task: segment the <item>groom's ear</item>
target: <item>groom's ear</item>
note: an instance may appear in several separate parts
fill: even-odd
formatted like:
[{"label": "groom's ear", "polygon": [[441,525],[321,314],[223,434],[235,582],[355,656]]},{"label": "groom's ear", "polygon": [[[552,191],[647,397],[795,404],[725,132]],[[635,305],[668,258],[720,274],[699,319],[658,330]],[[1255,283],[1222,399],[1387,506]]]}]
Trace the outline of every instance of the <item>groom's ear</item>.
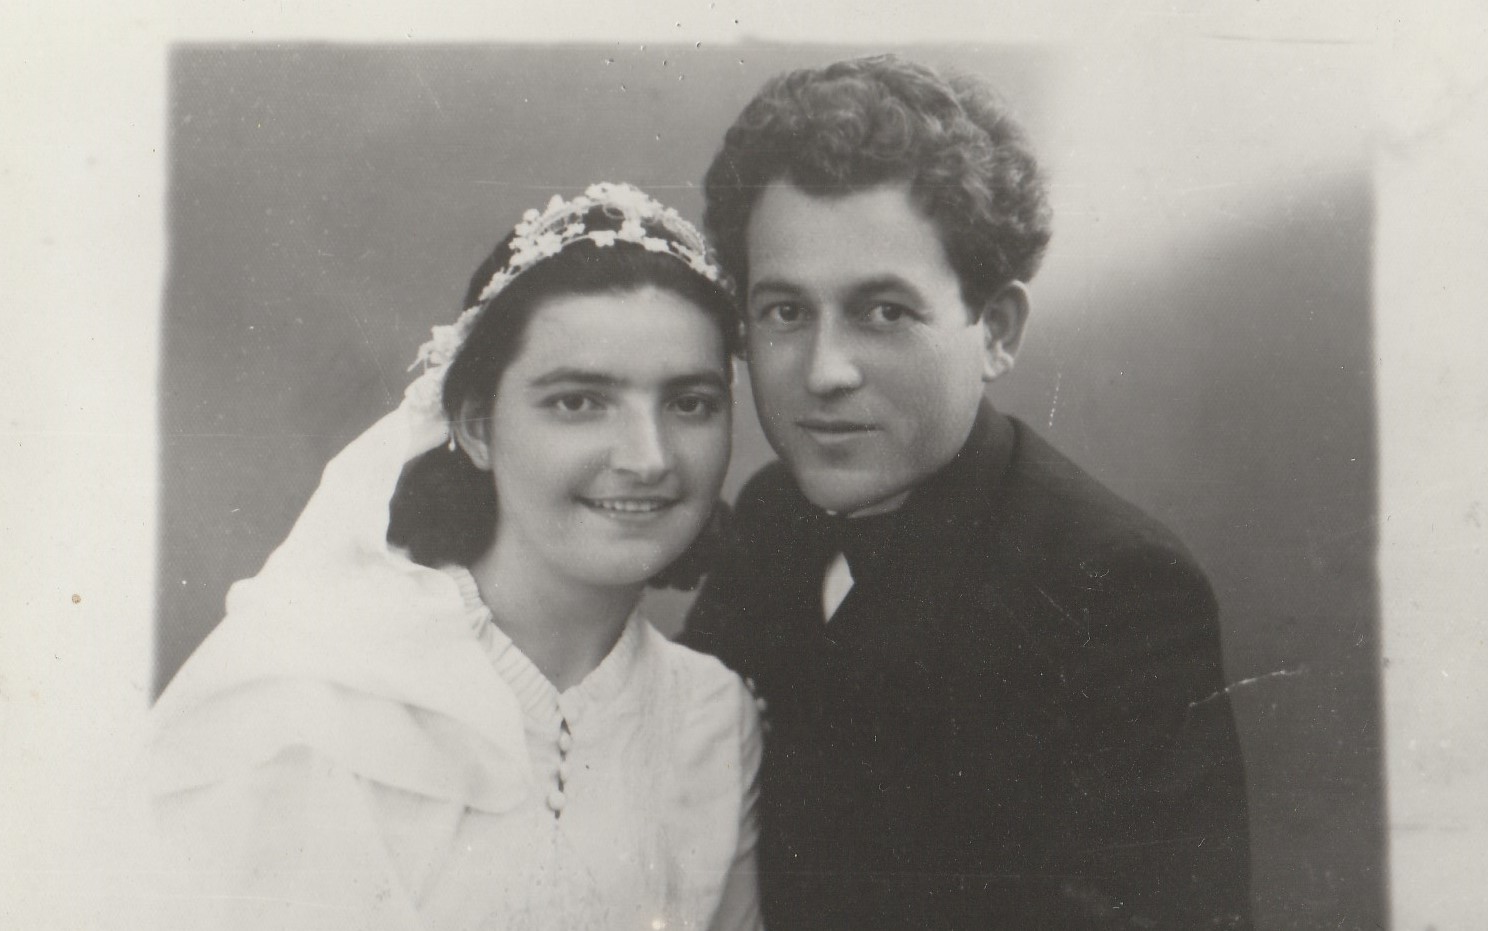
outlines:
[{"label": "groom's ear", "polygon": [[988,382],[1011,370],[1026,328],[1030,304],[1026,286],[1021,281],[1013,281],[1001,288],[981,306],[978,324],[982,329],[984,348],[983,380]]},{"label": "groom's ear", "polygon": [[451,425],[451,431],[456,442],[477,468],[488,472],[492,468],[490,418],[482,414],[473,403],[467,402],[461,406],[460,416]]}]

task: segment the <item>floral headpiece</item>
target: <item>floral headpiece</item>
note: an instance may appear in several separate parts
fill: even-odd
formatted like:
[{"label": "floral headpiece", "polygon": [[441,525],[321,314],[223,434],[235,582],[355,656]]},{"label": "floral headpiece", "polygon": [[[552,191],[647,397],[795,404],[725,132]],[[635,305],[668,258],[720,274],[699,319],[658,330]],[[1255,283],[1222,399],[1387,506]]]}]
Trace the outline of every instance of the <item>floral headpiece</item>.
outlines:
[{"label": "floral headpiece", "polygon": [[[583,194],[567,201],[555,194],[544,210],[528,209],[513,230],[509,258],[479,293],[477,304],[465,310],[453,324],[432,327],[432,338],[421,346],[409,372],[422,366],[424,372],[407,388],[406,395],[431,413],[439,412],[445,372],[474,326],[481,309],[519,275],[576,242],[587,241],[599,247],[612,247],[618,242],[634,243],[648,251],[674,256],[704,278],[731,292],[732,283],[713,258],[703,235],[674,209],[666,207],[631,184],[603,182],[590,185]],[[619,225],[614,229],[589,229],[584,218],[598,207]],[[666,236],[651,235],[648,226],[665,230]]]}]

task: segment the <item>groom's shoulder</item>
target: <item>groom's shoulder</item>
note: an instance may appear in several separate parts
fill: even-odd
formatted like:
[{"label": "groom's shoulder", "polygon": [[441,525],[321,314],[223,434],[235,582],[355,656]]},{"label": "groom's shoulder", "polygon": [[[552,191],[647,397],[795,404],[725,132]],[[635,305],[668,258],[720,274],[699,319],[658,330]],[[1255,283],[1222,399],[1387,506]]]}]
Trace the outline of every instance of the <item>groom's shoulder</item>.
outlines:
[{"label": "groom's shoulder", "polygon": [[1187,555],[1184,546],[1164,524],[1102,482],[1022,422],[1011,418],[1017,434],[1016,449],[1001,489],[993,497],[1000,505],[997,517],[1002,528],[1018,538],[1024,548],[1066,550],[1087,548],[1111,552],[1170,551]]},{"label": "groom's shoulder", "polygon": [[1074,605],[1095,615],[1116,609],[1142,615],[1145,605],[1160,602],[1184,605],[1185,615],[1214,619],[1218,609],[1206,572],[1181,539],[1162,522],[1104,484],[1025,425],[1018,422],[1017,448],[999,494],[993,537],[998,541],[986,554],[1001,578],[1019,578],[1029,582],[1040,600],[1053,597],[1068,608]]}]

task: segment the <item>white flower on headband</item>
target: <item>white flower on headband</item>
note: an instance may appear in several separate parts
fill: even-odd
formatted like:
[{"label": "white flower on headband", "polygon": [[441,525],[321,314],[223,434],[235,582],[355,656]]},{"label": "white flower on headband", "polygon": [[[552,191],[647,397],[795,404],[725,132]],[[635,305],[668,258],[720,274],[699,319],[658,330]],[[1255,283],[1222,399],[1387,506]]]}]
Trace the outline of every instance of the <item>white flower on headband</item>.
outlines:
[{"label": "white flower on headband", "polygon": [[[405,395],[420,408],[436,415],[440,409],[445,371],[473,327],[481,309],[519,275],[545,258],[552,257],[574,242],[587,241],[598,247],[612,247],[622,241],[642,246],[648,252],[671,255],[707,279],[731,290],[731,284],[713,259],[700,232],[672,208],[665,207],[632,185],[604,182],[593,184],[570,202],[555,194],[543,210],[527,209],[513,229],[509,258],[479,293],[477,305],[465,310],[455,324],[433,327],[432,338],[421,347],[410,371],[423,365],[424,373],[409,386]],[[620,223],[617,229],[587,229],[584,218],[596,207]],[[651,235],[646,224],[662,229],[666,235]]]},{"label": "white flower on headband", "polygon": [[434,326],[431,331],[431,339],[423,344],[418,351],[415,362],[409,367],[409,372],[423,364],[426,369],[441,368],[451,362],[474,324],[478,308],[469,308],[452,324]]},{"label": "white flower on headband", "polygon": [[719,281],[720,273],[717,267],[708,260],[706,256],[701,253],[688,250],[683,253],[683,257],[692,270],[702,275],[709,280],[715,283]]},{"label": "white flower on headband", "polygon": [[421,350],[422,361],[431,366],[440,366],[448,364],[452,360],[462,341],[461,336],[454,324],[432,327],[432,338],[425,346],[425,350]]},{"label": "white flower on headband", "polygon": [[622,240],[639,243],[647,237],[645,228],[639,219],[627,217],[622,224],[616,235]]},{"label": "white flower on headband", "polygon": [[495,275],[478,296],[478,302],[483,304],[498,293],[516,276],[511,270],[504,269]]},{"label": "white flower on headband", "polygon": [[586,196],[624,213],[650,217],[658,214],[666,209],[656,201],[632,185],[601,182],[591,185],[585,192]]},{"label": "white flower on headband", "polygon": [[443,380],[444,367],[428,369],[405,388],[405,398],[417,409],[434,414],[440,411],[442,407]]}]

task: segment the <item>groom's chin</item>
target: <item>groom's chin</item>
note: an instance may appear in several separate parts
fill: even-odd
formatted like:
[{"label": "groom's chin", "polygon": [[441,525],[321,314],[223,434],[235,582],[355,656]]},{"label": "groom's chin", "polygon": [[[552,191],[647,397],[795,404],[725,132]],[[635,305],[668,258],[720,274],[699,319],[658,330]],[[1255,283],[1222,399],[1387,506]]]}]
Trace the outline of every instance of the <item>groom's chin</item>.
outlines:
[{"label": "groom's chin", "polygon": [[874,470],[824,466],[814,463],[792,471],[803,494],[812,504],[834,514],[849,516],[892,510],[904,497],[906,489]]}]

